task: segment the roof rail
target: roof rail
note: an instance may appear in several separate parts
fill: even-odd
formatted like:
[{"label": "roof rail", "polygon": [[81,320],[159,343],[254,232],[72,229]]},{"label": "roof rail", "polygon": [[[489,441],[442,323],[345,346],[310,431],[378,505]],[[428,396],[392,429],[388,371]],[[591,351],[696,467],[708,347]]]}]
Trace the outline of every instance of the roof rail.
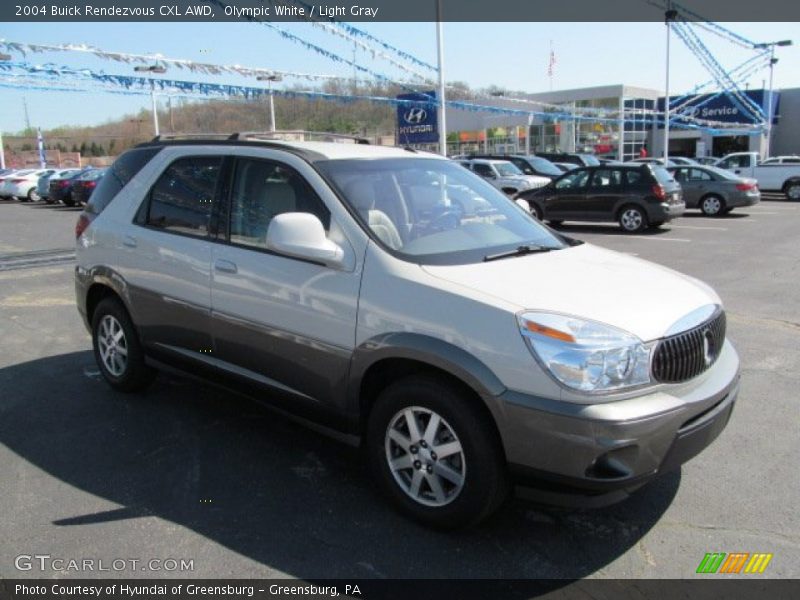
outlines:
[{"label": "roof rail", "polygon": [[168,133],[166,134],[161,134],[152,138],[151,143],[155,143],[172,140],[189,139],[206,139],[210,138],[225,139],[230,138],[229,134],[211,133]]},{"label": "roof rail", "polygon": [[302,130],[279,130],[277,131],[255,132],[251,131],[247,132],[240,132],[232,134],[228,139],[235,140],[248,140],[246,139],[261,140],[296,141],[324,141],[346,143],[369,144],[367,139],[362,137],[344,134],[327,132],[318,132]]}]

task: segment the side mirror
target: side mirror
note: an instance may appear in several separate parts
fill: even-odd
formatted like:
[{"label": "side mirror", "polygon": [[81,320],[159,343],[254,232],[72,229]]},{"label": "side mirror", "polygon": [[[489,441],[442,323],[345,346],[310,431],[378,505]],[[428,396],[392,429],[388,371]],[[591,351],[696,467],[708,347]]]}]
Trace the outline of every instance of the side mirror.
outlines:
[{"label": "side mirror", "polygon": [[344,250],[337,244],[327,238],[321,221],[315,215],[308,213],[295,212],[277,215],[270,221],[266,238],[266,245],[269,250],[289,256],[320,262],[328,266],[338,267],[342,266],[344,258]]}]

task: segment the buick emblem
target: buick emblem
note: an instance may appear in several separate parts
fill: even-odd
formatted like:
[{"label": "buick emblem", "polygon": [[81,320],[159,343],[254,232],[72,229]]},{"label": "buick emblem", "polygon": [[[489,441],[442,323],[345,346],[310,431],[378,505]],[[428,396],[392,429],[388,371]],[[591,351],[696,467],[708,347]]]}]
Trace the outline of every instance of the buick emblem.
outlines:
[{"label": "buick emblem", "polygon": [[715,341],[712,333],[710,329],[706,329],[703,333],[703,357],[705,366],[708,367],[714,360],[716,352]]},{"label": "buick emblem", "polygon": [[423,122],[427,119],[427,113],[425,109],[419,108],[410,108],[403,116],[405,122],[411,124],[419,124]]}]

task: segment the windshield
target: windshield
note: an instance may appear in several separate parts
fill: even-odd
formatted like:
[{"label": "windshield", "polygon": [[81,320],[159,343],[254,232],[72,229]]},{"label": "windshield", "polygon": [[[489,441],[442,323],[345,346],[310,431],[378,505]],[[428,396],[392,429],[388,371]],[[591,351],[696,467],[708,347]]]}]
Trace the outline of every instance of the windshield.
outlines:
[{"label": "windshield", "polygon": [[485,256],[516,249],[523,245],[560,249],[568,245],[501,192],[475,174],[450,161],[424,158],[392,158],[388,159],[355,159],[319,161],[315,165],[378,241],[394,254],[405,260],[421,264],[461,264],[481,262]]},{"label": "windshield", "polygon": [[510,162],[495,162],[494,165],[496,169],[501,176],[508,176],[521,175],[523,174],[521,170]]},{"label": "windshield", "polygon": [[527,159],[538,172],[545,175],[560,176],[563,172],[549,160],[539,157],[529,157]]}]

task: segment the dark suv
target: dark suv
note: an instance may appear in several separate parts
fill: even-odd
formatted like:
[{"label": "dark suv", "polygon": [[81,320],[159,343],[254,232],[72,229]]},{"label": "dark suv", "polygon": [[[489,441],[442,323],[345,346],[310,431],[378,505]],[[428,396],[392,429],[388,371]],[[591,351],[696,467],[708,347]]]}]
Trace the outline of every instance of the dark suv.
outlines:
[{"label": "dark suv", "polygon": [[550,178],[551,180],[559,177],[564,173],[560,169],[547,159],[539,156],[529,155],[478,154],[467,156],[471,159],[480,159],[503,160],[509,161],[522,171],[525,175],[533,175]]},{"label": "dark suv", "polygon": [[600,166],[601,164],[600,160],[595,156],[591,154],[575,153],[565,153],[561,152],[557,153],[537,152],[536,156],[546,159],[554,163],[565,163],[574,164],[580,166]]},{"label": "dark suv", "polygon": [[682,215],[685,209],[681,187],[662,166],[647,165],[585,167],[570,171],[544,188],[522,192],[516,197],[526,200],[537,218],[557,225],[564,221],[617,221],[625,232],[633,233],[641,231],[648,227],[657,227],[674,218]]}]

